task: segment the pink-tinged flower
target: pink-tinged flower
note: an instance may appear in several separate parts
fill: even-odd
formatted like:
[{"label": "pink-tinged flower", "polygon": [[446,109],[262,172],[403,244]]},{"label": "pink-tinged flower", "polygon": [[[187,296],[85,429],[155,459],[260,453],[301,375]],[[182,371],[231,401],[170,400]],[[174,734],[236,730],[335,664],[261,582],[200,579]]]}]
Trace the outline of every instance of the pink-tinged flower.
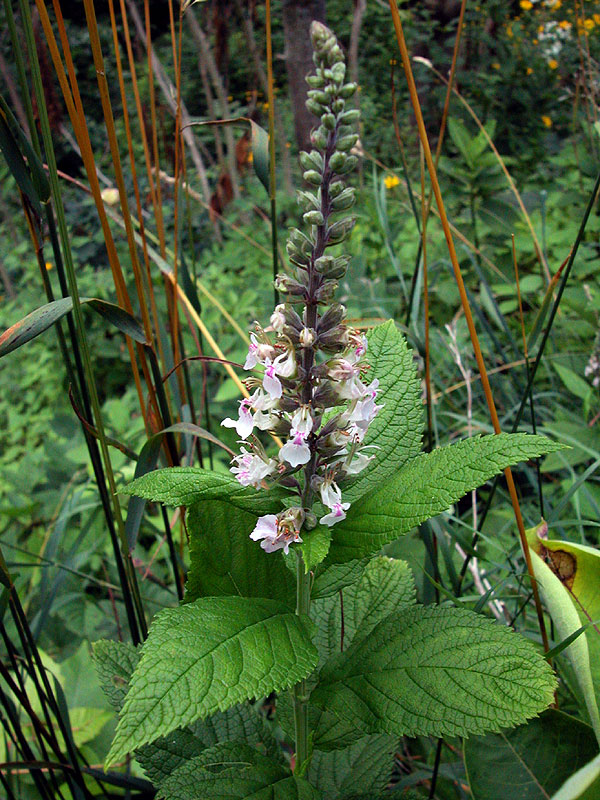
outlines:
[{"label": "pink-tinged flower", "polygon": [[301,405],[294,413],[291,419],[291,426],[293,430],[302,433],[306,436],[313,430],[313,419],[308,405]]},{"label": "pink-tinged flower", "polygon": [[259,490],[262,480],[275,472],[277,468],[276,462],[272,459],[265,460],[258,455],[251,454],[242,446],[241,453],[232,459],[234,465],[229,469],[243,487],[252,486]]},{"label": "pink-tinged flower", "polygon": [[285,461],[293,467],[305,464],[310,460],[311,454],[310,448],[306,442],[306,434],[292,429],[291,434],[292,438],[282,447],[279,453],[279,457],[280,461]]},{"label": "pink-tinged flower", "polygon": [[330,513],[325,515],[320,519],[320,523],[330,527],[346,518],[346,513],[344,512],[350,508],[350,502],[346,502],[344,503],[335,503]]},{"label": "pink-tinged flower", "polygon": [[324,480],[319,489],[321,497],[322,503],[326,506],[331,509],[340,504],[342,498],[341,491],[331,476],[329,475]]},{"label": "pink-tinged flower", "polygon": [[221,423],[222,426],[235,429],[239,437],[244,440],[252,433],[254,426],[254,415],[250,412],[252,398],[246,398],[240,401],[239,416],[237,420],[229,418],[224,419]]},{"label": "pink-tinged flower", "polygon": [[296,371],[296,363],[293,349],[290,349],[276,357],[273,363],[277,374],[285,378],[292,377]]},{"label": "pink-tinged flower", "polygon": [[362,335],[358,338],[358,342],[355,341],[354,355],[357,360],[364,356],[367,351],[368,344],[366,336]]},{"label": "pink-tinged flower", "polygon": [[271,398],[276,399],[280,398],[282,394],[282,386],[276,371],[276,365],[272,362],[270,358],[265,358],[265,370],[263,380],[263,388]]},{"label": "pink-tinged flower", "polygon": [[287,524],[281,524],[277,515],[266,515],[258,518],[255,528],[250,534],[250,538],[255,541],[261,540],[261,547],[267,552],[274,552],[282,548],[287,556],[290,544],[302,542],[298,530]]},{"label": "pink-tinged flower", "polygon": [[270,318],[270,324],[274,331],[280,333],[284,326],[286,321],[285,314],[285,304],[278,304],[275,309]]},{"label": "pink-tinged flower", "polygon": [[264,342],[259,342],[255,334],[251,332],[250,337],[251,341],[246,359],[244,365],[244,369],[248,370],[252,369],[258,364],[264,364],[266,358],[271,357],[274,353],[274,346]]}]

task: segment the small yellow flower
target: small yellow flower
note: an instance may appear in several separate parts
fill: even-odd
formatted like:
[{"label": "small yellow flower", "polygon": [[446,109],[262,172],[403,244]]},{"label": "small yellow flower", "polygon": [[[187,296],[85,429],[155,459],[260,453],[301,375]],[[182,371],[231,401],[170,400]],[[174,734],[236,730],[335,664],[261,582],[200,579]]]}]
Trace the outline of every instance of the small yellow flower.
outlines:
[{"label": "small yellow flower", "polygon": [[384,178],[384,183],[387,189],[390,189],[400,184],[400,179],[395,175],[389,175]]},{"label": "small yellow flower", "polygon": [[101,191],[101,197],[104,203],[110,206],[116,205],[119,201],[119,192],[117,188],[111,187],[107,187]]},{"label": "small yellow flower", "polygon": [[588,18],[583,23],[584,27],[587,31],[591,31],[595,26],[595,22],[592,18]]},{"label": "small yellow flower", "polygon": [[536,38],[535,37],[532,41],[533,46],[534,45],[538,45],[539,43],[538,39]]},{"label": "small yellow flower", "polygon": [[550,128],[552,127],[552,121],[550,117],[546,115],[542,115],[541,119],[545,127]]},{"label": "small yellow flower", "polygon": [[263,110],[267,111],[269,107],[269,103],[268,102],[264,102],[262,105]]},{"label": "small yellow flower", "polygon": [[45,261],[45,267],[47,271],[50,271],[52,268],[53,270],[53,265],[51,262],[47,261],[46,263]]},{"label": "small yellow flower", "polygon": [[228,103],[233,101],[233,96],[229,95],[227,98]]},{"label": "small yellow flower", "polygon": [[551,70],[555,70],[559,67],[558,61],[554,59],[550,59],[548,62],[548,66]]},{"label": "small yellow flower", "polygon": [[527,67],[526,71],[526,75],[530,75],[533,74],[534,70],[530,67]]},{"label": "small yellow flower", "polygon": [[508,37],[509,38],[513,38],[514,34],[514,33],[511,26],[509,24],[506,29],[506,33]]},{"label": "small yellow flower", "polygon": [[558,23],[558,27],[564,30],[569,30],[572,26],[572,24],[567,20],[563,20]]},{"label": "small yellow flower", "polygon": [[500,63],[498,62],[492,62],[491,67],[497,70],[501,69],[500,68]]},{"label": "small yellow flower", "polygon": [[285,146],[287,149],[291,148],[291,143],[286,141]]},{"label": "small yellow flower", "polygon": [[593,18],[593,20],[596,25],[600,25],[600,14],[594,14],[592,18]]},{"label": "small yellow flower", "polygon": [[533,3],[529,0],[520,0],[520,6],[522,10],[526,11],[531,10],[532,6],[533,8]]}]

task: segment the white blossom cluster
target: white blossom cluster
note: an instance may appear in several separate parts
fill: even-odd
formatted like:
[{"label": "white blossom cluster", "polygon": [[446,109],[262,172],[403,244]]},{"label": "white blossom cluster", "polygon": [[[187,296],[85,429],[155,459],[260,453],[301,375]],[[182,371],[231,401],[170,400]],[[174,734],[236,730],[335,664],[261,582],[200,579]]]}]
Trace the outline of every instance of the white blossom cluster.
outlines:
[{"label": "white blossom cluster", "polygon": [[[350,126],[357,120],[358,111],[345,109],[345,102],[356,90],[355,84],[345,82],[345,66],[342,52],[333,34],[318,22],[311,27],[316,74],[306,78],[311,88],[306,107],[320,119],[320,124],[312,133],[313,150],[300,154],[305,178],[312,190],[297,192],[308,233],[292,228],[286,248],[292,267],[275,281],[278,290],[287,295],[287,302],[277,305],[266,328],[256,324],[244,366],[247,370],[261,369],[260,377],[249,377],[246,382],[251,395],[240,402],[237,419],[226,418],[221,425],[235,429],[241,441],[241,453],[233,458],[231,471],[242,486],[267,487],[277,482],[298,495],[298,504],[279,513],[261,516],[250,535],[267,553],[282,549],[287,554],[292,543],[302,542],[301,530],[314,528],[318,520],[311,507],[318,498],[327,511],[318,521],[329,527],[344,519],[350,504],[342,499],[343,480],[360,473],[373,458],[364,445],[366,431],[382,406],[377,404],[378,381],[367,379],[367,337],[345,325],[345,307],[331,301],[339,278],[345,274],[349,257],[326,255],[326,249],[343,241],[353,228],[354,219],[337,216],[354,204],[354,190],[345,187],[340,177],[354,168],[357,158],[350,153],[358,138]],[[268,455],[255,431],[266,431],[286,439],[275,458]]]}]

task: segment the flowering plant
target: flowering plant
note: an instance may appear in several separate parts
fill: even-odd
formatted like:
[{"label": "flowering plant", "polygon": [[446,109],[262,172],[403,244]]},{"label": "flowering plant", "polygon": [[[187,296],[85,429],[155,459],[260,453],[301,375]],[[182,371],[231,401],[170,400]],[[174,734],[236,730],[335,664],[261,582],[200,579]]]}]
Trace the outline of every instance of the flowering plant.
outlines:
[{"label": "flowering plant", "polygon": [[[343,53],[331,31],[313,22],[312,35],[316,73],[307,79],[311,87],[307,106],[320,120],[312,135],[313,150],[300,156],[310,190],[298,192],[306,230],[292,229],[287,246],[291,269],[275,281],[287,301],[276,307],[266,328],[256,324],[244,367],[263,371],[247,380],[249,395],[240,402],[237,418],[222,421],[242,440],[229,475],[196,468],[160,469],[135,480],[128,493],[188,509],[191,562],[184,605],[157,613],[142,650],[103,640],[94,647],[100,679],[121,716],[107,763],[114,763],[132,751],[164,798],[375,798],[383,795],[400,735],[468,735],[517,724],[541,711],[552,701],[555,682],[550,668],[529,642],[476,612],[450,607],[418,607],[408,564],[381,555],[382,548],[512,464],[560,448],[543,437],[520,434],[474,438],[421,455],[421,391],[409,349],[391,321],[364,335],[346,324],[344,307],[334,301],[335,286],[348,267],[348,256],[328,253],[349,235],[355,220],[343,214],[355,203],[353,190],[344,187],[342,177],[353,170],[356,112],[345,108],[356,87],[346,82]],[[290,747],[282,751],[257,700],[276,693],[276,721]],[[267,431],[281,443],[272,456],[258,432]]]}]

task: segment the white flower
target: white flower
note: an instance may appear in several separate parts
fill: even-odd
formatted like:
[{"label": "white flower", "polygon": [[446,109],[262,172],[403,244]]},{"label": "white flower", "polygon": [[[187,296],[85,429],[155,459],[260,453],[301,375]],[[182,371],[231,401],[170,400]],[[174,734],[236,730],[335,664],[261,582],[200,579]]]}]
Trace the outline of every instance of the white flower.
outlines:
[{"label": "white flower", "polygon": [[284,311],[285,313],[285,304],[278,304],[270,318],[270,324],[273,329],[274,330],[279,333],[281,332],[286,321]]},{"label": "white flower", "polygon": [[286,378],[294,375],[296,371],[296,363],[293,349],[290,349],[280,355],[274,360],[273,365],[274,365],[276,374]]},{"label": "white flower", "polygon": [[245,398],[240,402],[239,415],[238,420],[227,418],[222,421],[221,425],[228,428],[234,428],[240,438],[244,440],[252,433],[254,426],[254,416],[250,410],[252,398]]},{"label": "white flower", "polygon": [[269,357],[265,361],[265,370],[263,378],[263,387],[270,397],[276,399],[280,398],[282,394],[282,385],[276,373],[276,367]]},{"label": "white flower", "polygon": [[330,513],[324,516],[320,519],[320,523],[330,527],[346,518],[346,514],[345,511],[350,507],[350,503],[347,502],[343,503],[335,503]]},{"label": "white flower", "polygon": [[322,503],[329,508],[332,509],[337,505],[341,503],[341,491],[335,482],[332,477],[326,477],[320,487],[320,491]]},{"label": "white flower", "polygon": [[353,475],[358,474],[368,466],[375,456],[373,455],[367,455],[362,452],[357,452],[349,463],[344,463],[344,471],[349,475]]},{"label": "white flower", "polygon": [[291,418],[291,425],[293,430],[302,433],[306,436],[313,430],[313,419],[308,405],[300,405]]},{"label": "white flower", "polygon": [[311,457],[310,446],[305,442],[306,434],[291,429],[291,439],[281,449],[279,453],[279,459],[288,463],[293,467],[308,463]]},{"label": "white flower", "polygon": [[235,456],[232,460],[236,464],[229,469],[242,486],[252,486],[258,489],[263,479],[276,472],[277,464],[273,459],[264,460],[260,456],[249,453],[243,446],[239,455]]},{"label": "white flower", "polygon": [[250,538],[255,541],[261,540],[261,547],[267,552],[274,552],[282,548],[287,556],[290,544],[295,543],[301,543],[302,541],[297,530],[292,530],[290,526],[280,526],[277,515],[266,515],[258,518],[255,528],[250,534]]}]

